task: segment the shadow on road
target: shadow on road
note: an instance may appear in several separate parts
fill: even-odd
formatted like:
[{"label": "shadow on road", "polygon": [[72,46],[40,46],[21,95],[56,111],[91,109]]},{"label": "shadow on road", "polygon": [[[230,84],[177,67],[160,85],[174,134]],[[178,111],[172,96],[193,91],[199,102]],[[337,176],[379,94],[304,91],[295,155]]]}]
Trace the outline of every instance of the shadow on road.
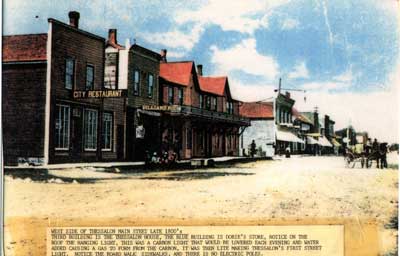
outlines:
[{"label": "shadow on road", "polygon": [[184,180],[208,179],[215,178],[215,177],[232,176],[245,176],[254,175],[254,173],[242,172],[203,172],[199,171],[201,172],[192,172],[172,173],[167,175],[159,176],[154,176],[142,177],[139,179],[156,180],[173,180],[177,181]]}]

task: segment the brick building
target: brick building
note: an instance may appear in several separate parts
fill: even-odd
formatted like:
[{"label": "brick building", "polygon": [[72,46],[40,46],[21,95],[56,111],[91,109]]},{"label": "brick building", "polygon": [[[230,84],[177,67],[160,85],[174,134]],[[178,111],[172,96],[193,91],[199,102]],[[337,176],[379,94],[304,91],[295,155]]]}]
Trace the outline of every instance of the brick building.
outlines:
[{"label": "brick building", "polygon": [[3,121],[5,164],[16,164],[26,162],[34,164],[93,161],[110,161],[124,158],[124,123],[123,114],[124,102],[122,90],[106,90],[103,85],[104,77],[105,39],[96,35],[79,29],[79,12],[69,12],[70,24],[50,18],[48,34],[3,36]]},{"label": "brick building", "polygon": [[188,159],[194,157],[211,157],[229,155],[238,155],[239,147],[239,131],[240,127],[249,125],[249,120],[239,116],[239,102],[233,99],[230,93],[229,84],[227,77],[204,77],[202,74],[202,67],[200,64],[197,72],[193,61],[173,62],[167,62],[166,57],[166,50],[161,53],[162,61],[160,64],[160,83],[161,97],[160,108],[163,108],[161,133],[162,145],[161,147],[163,151],[170,150],[177,152],[180,158]]}]

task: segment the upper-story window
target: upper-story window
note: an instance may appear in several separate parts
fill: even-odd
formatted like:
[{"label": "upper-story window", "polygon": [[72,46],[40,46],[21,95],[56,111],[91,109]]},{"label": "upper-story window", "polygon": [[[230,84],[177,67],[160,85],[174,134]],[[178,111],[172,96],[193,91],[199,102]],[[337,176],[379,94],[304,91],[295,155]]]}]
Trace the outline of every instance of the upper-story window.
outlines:
[{"label": "upper-story window", "polygon": [[209,110],[211,109],[211,98],[212,97],[208,96],[206,98],[206,109]]},{"label": "upper-story window", "polygon": [[149,74],[148,77],[148,97],[151,98],[153,97],[154,83],[154,76],[153,74]]},{"label": "upper-story window", "polygon": [[179,88],[178,91],[178,95],[179,105],[183,105],[184,97],[183,88]]},{"label": "upper-story window", "polygon": [[139,70],[134,70],[133,81],[134,82],[133,85],[133,91],[134,95],[139,95],[140,85],[140,74]]},{"label": "upper-story window", "polygon": [[204,100],[203,95],[199,95],[199,107],[202,108],[204,107]]},{"label": "upper-story window", "polygon": [[233,103],[228,101],[226,104],[227,110],[227,111],[229,114],[233,114]]},{"label": "upper-story window", "polygon": [[92,65],[87,65],[86,68],[86,90],[93,90],[94,88],[94,66]]},{"label": "upper-story window", "polygon": [[212,97],[212,110],[217,111],[217,98],[216,97]]},{"label": "upper-story window", "polygon": [[67,58],[66,60],[65,73],[65,88],[68,89],[73,89],[75,80],[75,63],[74,59],[70,58]]},{"label": "upper-story window", "polygon": [[172,87],[168,87],[168,103],[169,105],[173,105],[174,103],[174,88]]}]

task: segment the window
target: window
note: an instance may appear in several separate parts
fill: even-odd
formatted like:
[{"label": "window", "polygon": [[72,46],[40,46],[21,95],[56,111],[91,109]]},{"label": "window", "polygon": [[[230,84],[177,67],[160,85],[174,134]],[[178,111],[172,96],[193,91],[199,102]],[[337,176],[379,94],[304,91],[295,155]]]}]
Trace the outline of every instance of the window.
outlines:
[{"label": "window", "polygon": [[211,100],[210,96],[207,96],[206,99],[206,109],[210,110],[211,108]]},{"label": "window", "polygon": [[92,151],[97,149],[97,125],[98,121],[97,112],[96,110],[86,109],[85,108],[84,119],[84,146],[85,150]]},{"label": "window", "polygon": [[153,97],[154,82],[154,78],[153,74],[149,74],[148,77],[148,97],[151,98]]},{"label": "window", "polygon": [[168,103],[169,105],[173,105],[174,101],[174,88],[172,87],[168,87]]},{"label": "window", "polygon": [[212,109],[216,111],[217,111],[217,98],[216,97],[212,97]]},{"label": "window", "polygon": [[183,88],[179,88],[178,93],[179,105],[183,105],[183,99],[184,95],[183,92]]},{"label": "window", "polygon": [[204,107],[203,96],[204,95],[199,95],[199,107],[202,108]]},{"label": "window", "polygon": [[55,148],[58,150],[68,150],[69,148],[70,132],[70,107],[65,105],[57,105],[56,108],[56,125],[55,130],[56,128],[55,134],[56,138],[55,139]]},{"label": "window", "polygon": [[75,80],[75,63],[73,59],[72,58],[68,58],[66,59],[65,74],[65,88],[68,89],[73,89]]},{"label": "window", "polygon": [[139,70],[134,70],[134,76],[133,80],[134,82],[133,87],[133,91],[134,95],[139,95],[140,85],[140,74]]},{"label": "window", "polygon": [[229,114],[233,114],[233,103],[232,102],[228,102],[226,103],[227,107],[227,111]]},{"label": "window", "polygon": [[90,65],[87,65],[86,68],[86,90],[93,90],[94,88],[94,66]]},{"label": "window", "polygon": [[112,113],[103,113],[103,150],[107,150],[111,151],[112,149],[112,139],[113,121],[113,117]]}]

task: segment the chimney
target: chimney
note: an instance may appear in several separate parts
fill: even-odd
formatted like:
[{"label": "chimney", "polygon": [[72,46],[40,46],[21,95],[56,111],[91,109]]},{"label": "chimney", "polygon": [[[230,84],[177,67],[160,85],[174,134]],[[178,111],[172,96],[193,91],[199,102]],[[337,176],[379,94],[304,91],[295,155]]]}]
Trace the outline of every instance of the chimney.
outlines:
[{"label": "chimney", "polygon": [[113,44],[117,44],[117,29],[109,29],[108,36],[108,42]]},{"label": "chimney", "polygon": [[290,94],[287,90],[285,93],[285,96],[290,99]]},{"label": "chimney", "polygon": [[197,64],[197,73],[199,76],[203,76],[203,65],[199,64],[198,66]]},{"label": "chimney", "polygon": [[75,11],[71,11],[70,13],[69,11],[70,26],[74,27],[78,29],[79,27],[79,20],[80,16],[79,12]]},{"label": "chimney", "polygon": [[160,54],[161,56],[161,62],[162,62],[166,63],[167,61],[167,49],[162,49]]}]

